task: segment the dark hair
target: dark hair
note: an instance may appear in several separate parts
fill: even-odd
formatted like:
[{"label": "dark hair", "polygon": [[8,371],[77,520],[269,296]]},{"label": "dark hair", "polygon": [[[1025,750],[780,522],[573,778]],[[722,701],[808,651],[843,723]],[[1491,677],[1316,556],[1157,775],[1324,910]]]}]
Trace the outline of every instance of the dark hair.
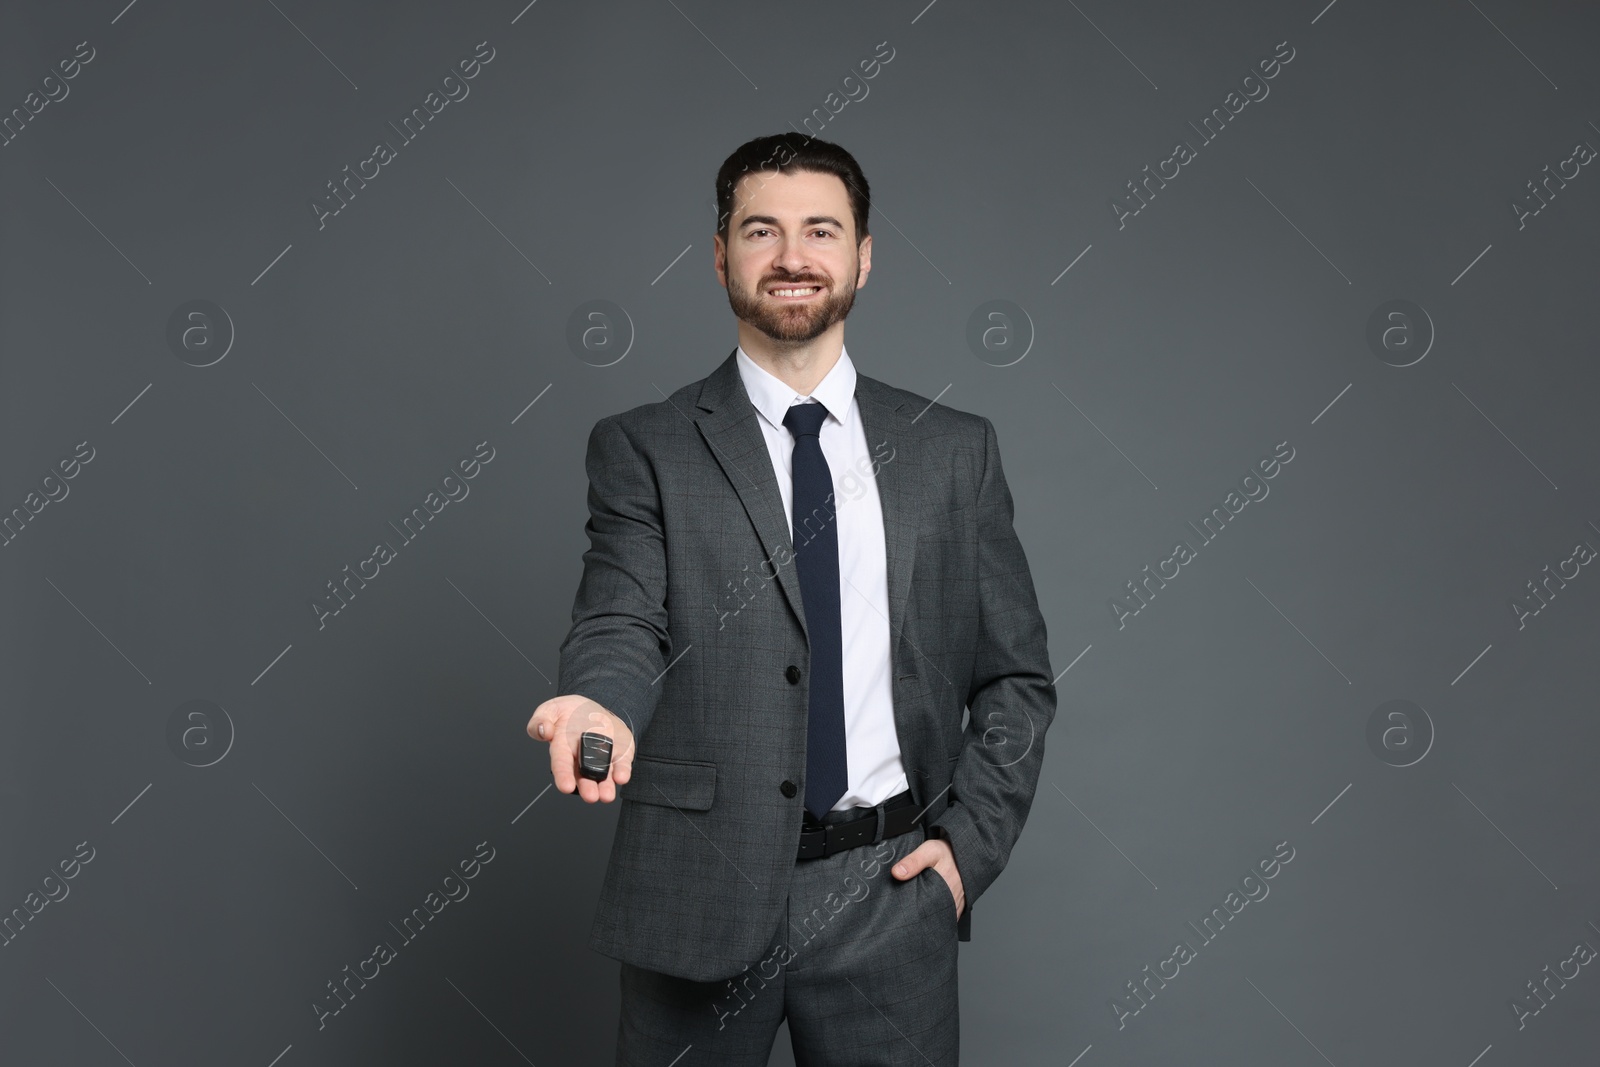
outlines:
[{"label": "dark hair", "polygon": [[739,147],[721,165],[716,177],[717,231],[726,242],[733,211],[733,197],[738,181],[748,173],[775,171],[782,173],[805,171],[832,174],[844,183],[849,197],[858,244],[869,234],[868,219],[870,204],[870,187],[859,165],[850,153],[839,145],[797,133],[782,133],[752,139]]}]

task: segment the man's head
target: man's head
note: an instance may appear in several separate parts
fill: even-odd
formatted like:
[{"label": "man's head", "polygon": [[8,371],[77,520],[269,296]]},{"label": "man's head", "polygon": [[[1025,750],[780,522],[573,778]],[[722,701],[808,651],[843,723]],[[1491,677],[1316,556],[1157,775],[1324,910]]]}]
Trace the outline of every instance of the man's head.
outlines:
[{"label": "man's head", "polygon": [[[870,199],[868,182],[852,155],[837,145],[798,134],[781,134],[754,139],[739,147],[722,165],[716,178],[718,225],[714,241],[715,268],[737,318],[778,342],[807,343],[844,320],[853,305],[855,290],[865,284],[870,268],[871,239],[867,229]],[[788,289],[803,290],[798,296],[777,292]]]}]

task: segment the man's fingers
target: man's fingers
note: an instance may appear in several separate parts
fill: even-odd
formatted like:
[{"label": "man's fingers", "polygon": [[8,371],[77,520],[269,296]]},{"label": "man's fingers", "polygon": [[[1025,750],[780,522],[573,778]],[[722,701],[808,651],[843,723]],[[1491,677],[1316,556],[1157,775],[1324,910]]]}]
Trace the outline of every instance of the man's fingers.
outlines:
[{"label": "man's fingers", "polygon": [[626,784],[631,779],[631,769],[635,751],[636,742],[631,723],[613,713],[611,732],[614,738],[611,779],[618,785]]},{"label": "man's fingers", "polygon": [[578,788],[579,780],[576,772],[578,747],[578,738],[569,730],[556,730],[552,725],[550,731],[552,735],[549,746],[552,774],[555,785],[562,793],[572,793]]},{"label": "man's fingers", "polygon": [[926,848],[926,842],[909,853],[893,868],[893,872],[897,877],[904,878],[915,876],[928,866],[932,866],[934,861],[933,850]]},{"label": "man's fingers", "polygon": [[527,728],[529,736],[542,741],[547,741],[551,739],[562,717],[562,702],[560,698],[553,698],[540,704],[530,719]]},{"label": "man's fingers", "polygon": [[597,800],[608,803],[613,802],[618,796],[618,785],[626,783],[631,762],[631,753],[623,752],[621,748],[621,738],[615,735],[611,728],[596,730],[612,738],[613,749],[609,772],[605,778],[598,781],[587,779],[583,780],[593,786],[593,797],[586,789],[583,794],[585,800]]},{"label": "man's fingers", "polygon": [[591,779],[577,777],[577,792],[587,803],[604,802],[609,803],[615,800],[618,794],[615,784],[608,778],[598,782]]}]

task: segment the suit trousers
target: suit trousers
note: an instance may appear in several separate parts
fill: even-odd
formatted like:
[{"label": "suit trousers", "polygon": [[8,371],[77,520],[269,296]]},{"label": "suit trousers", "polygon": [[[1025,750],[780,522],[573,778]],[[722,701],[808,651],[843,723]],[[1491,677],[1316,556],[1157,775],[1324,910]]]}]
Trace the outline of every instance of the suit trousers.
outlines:
[{"label": "suit trousers", "polygon": [[[892,876],[891,866],[926,840],[920,825],[904,834],[814,859],[797,860],[783,920],[762,957],[732,979],[699,983],[621,963],[617,1067],[766,1067],[780,1022],[787,1019],[796,1067],[957,1067],[959,1053],[957,912],[950,886],[932,866],[903,882]],[[833,823],[856,812],[829,812],[824,820]]]}]

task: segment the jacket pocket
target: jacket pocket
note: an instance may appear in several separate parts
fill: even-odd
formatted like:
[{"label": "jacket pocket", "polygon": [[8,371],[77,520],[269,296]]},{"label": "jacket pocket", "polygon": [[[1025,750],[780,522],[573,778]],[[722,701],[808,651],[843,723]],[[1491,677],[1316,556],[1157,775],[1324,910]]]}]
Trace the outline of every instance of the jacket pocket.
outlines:
[{"label": "jacket pocket", "polygon": [[640,755],[635,753],[629,782],[620,787],[621,797],[626,800],[690,810],[710,810],[715,794],[716,766],[713,762],[678,760]]}]

